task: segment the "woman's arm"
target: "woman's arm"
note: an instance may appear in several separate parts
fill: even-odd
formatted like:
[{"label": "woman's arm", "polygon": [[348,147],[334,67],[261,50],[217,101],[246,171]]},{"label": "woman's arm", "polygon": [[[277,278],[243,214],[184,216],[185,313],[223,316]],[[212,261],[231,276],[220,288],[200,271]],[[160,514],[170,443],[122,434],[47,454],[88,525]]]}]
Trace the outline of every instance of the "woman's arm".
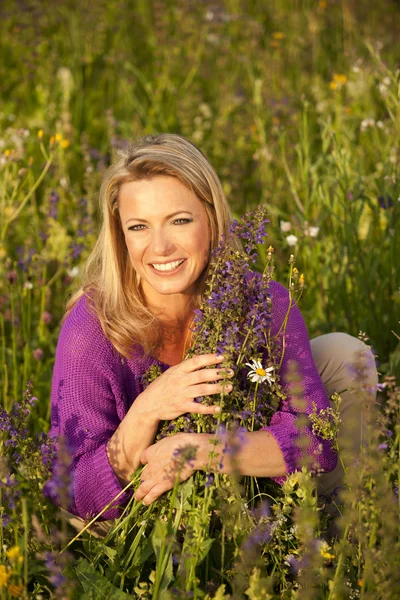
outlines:
[{"label": "woman's arm", "polygon": [[[148,505],[174,486],[177,476],[181,482],[188,478],[196,470],[209,470],[226,474],[249,475],[260,477],[283,477],[286,473],[286,466],[284,458],[277,442],[267,431],[255,431],[237,435],[229,439],[220,438],[219,443],[215,445],[215,434],[177,434],[165,438],[145,450],[140,460],[146,466],[142,473],[142,482],[135,494],[135,499]],[[189,447],[193,447],[195,456],[192,461],[185,457],[185,450],[190,457]],[[183,458],[181,463],[179,456]]]},{"label": "woman's arm", "polygon": [[[314,472],[329,472],[336,466],[337,456],[329,440],[325,440],[314,434],[308,416],[313,410],[313,402],[318,411],[330,407],[328,397],[313,359],[307,329],[299,308],[295,305],[290,310],[285,330],[280,330],[289,306],[289,292],[283,285],[273,281],[270,285],[272,295],[271,336],[277,336],[284,351],[280,373],[281,383],[287,396],[271,419],[270,425],[264,429],[273,436],[281,451],[285,461],[287,473],[291,473],[305,465]],[[280,476],[273,476],[278,483],[283,483],[284,478]]]},{"label": "woman's arm", "polygon": [[[221,363],[224,357],[218,357],[214,354],[209,354],[194,357],[170,368],[149,385],[135,400],[125,417],[107,444],[107,451],[110,463],[122,485],[126,484],[132,474],[139,467],[143,451],[151,445],[154,439],[159,422],[173,420],[186,413],[209,414],[215,414],[221,409],[217,406],[207,406],[193,401],[197,397],[222,393],[223,387],[218,381],[223,378],[233,376],[233,370],[205,368]],[[225,387],[225,393],[229,393],[232,387],[228,383]]]}]

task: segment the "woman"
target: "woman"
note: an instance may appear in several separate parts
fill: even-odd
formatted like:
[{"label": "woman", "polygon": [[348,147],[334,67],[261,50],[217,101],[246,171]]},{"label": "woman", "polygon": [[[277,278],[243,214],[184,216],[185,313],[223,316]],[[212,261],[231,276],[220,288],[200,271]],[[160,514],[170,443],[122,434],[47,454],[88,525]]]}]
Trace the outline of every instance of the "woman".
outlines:
[{"label": "woman", "polygon": [[[136,499],[149,504],[173,486],[173,480],[165,476],[173,466],[175,449],[190,444],[197,448],[196,459],[181,472],[181,480],[188,478],[195,469],[204,469],[209,459],[211,434],[177,434],[153,443],[160,421],[175,419],[185,413],[216,414],[220,408],[195,402],[198,397],[230,392],[228,381],[234,370],[218,368],[224,358],[210,353],[182,361],[187,349],[194,309],[198,306],[211,251],[228,232],[231,216],[220,182],[209,162],[193,144],[178,135],[163,134],[145,138],[121,154],[105,175],[100,194],[103,223],[95,247],[87,263],[85,284],[68,304],[58,344],[53,379],[51,414],[51,436],[61,436],[71,458],[72,489],[68,510],[83,519],[97,514],[120,493],[132,474],[141,464],[145,464],[141,484],[135,493]],[[234,465],[244,475],[272,477],[280,482],[300,465],[301,456],[307,453],[312,470],[328,473],[319,477],[328,493],[340,482],[341,472],[330,444],[307,429],[307,446],[302,450],[296,442],[298,435],[291,385],[288,381],[284,386],[288,396],[265,429],[246,433]],[[349,375],[345,373],[345,364],[360,349],[368,352],[360,342],[344,334],[322,336],[313,342],[314,358],[324,379],[326,390],[315,365],[305,325],[298,308],[291,309],[286,331],[285,353],[280,376],[283,382],[291,359],[296,361],[304,389],[305,413],[311,412],[313,401],[320,410],[329,406],[327,394],[349,387]],[[278,334],[288,306],[288,292],[278,283],[272,281],[272,333]],[[343,396],[342,419],[349,412],[355,413],[358,422],[351,436],[360,435],[360,410],[355,396],[348,392]],[[165,372],[144,390],[142,377],[152,363],[160,365]],[[113,520],[119,513],[118,508],[110,508],[101,517]],[[62,501],[51,485],[47,492],[57,504]],[[233,468],[226,455],[222,469],[228,473]],[[129,497],[126,491],[115,504],[123,505]]]}]

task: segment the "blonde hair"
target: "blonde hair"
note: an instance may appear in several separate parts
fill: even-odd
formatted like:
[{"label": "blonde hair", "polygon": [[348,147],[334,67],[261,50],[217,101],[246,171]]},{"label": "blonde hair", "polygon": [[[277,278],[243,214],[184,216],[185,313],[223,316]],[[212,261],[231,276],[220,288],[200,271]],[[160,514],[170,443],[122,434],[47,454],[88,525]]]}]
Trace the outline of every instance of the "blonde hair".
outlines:
[{"label": "blonde hair", "polygon": [[[204,205],[210,229],[211,249],[216,248],[223,236],[228,240],[231,214],[222,186],[212,166],[200,150],[188,140],[178,135],[165,133],[155,136],[147,136],[123,150],[118,151],[113,163],[105,173],[100,190],[99,199],[102,221],[100,232],[93,250],[86,263],[83,284],[67,303],[65,318],[80,297],[86,294],[107,338],[124,357],[131,358],[134,345],[140,345],[146,354],[152,353],[162,342],[162,325],[146,305],[138,279],[130,261],[120,220],[118,208],[118,194],[123,183],[163,176],[174,177],[196,194]],[[236,247],[239,243],[234,239],[230,242]],[[193,304],[198,303],[198,297]]]}]

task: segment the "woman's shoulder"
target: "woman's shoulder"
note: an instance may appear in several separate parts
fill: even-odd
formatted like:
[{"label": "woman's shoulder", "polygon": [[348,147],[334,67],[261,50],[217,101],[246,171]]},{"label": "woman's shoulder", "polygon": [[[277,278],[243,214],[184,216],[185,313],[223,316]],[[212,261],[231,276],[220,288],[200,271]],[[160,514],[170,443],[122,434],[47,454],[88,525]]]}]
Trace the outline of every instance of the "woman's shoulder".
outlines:
[{"label": "woman's shoulder", "polygon": [[83,294],[75,303],[69,311],[64,320],[62,325],[58,342],[58,349],[68,347],[69,349],[74,348],[76,352],[90,352],[92,356],[107,355],[113,354],[115,351],[111,343],[105,335],[102,329],[99,318],[96,314],[89,294]]}]

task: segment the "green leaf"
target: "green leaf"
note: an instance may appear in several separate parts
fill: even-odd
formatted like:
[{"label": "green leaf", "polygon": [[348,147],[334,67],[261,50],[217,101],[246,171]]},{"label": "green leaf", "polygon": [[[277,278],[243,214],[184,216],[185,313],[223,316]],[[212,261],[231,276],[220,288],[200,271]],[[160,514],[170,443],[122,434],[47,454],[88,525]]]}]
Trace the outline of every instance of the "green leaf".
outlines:
[{"label": "green leaf", "polygon": [[113,585],[105,576],[100,573],[85,559],[81,559],[78,563],[76,569],[76,573],[86,594],[82,597],[86,600],[99,600],[112,598],[114,600],[125,600],[133,596],[122,591]]},{"label": "green leaf", "polygon": [[165,565],[163,573],[161,574],[160,592],[165,591],[173,578],[173,570],[172,555],[170,549],[170,544],[168,544],[168,524],[164,521],[158,520],[155,524],[152,536],[152,542],[156,557],[156,574]]},{"label": "green leaf", "polygon": [[101,551],[105,554],[110,558],[110,560],[114,561],[117,551],[116,549],[106,545],[103,545]]},{"label": "green leaf", "polygon": [[200,545],[200,549],[198,555],[198,560],[197,564],[200,564],[204,559],[207,555],[214,541],[214,538],[208,538],[204,540],[203,540]]}]

